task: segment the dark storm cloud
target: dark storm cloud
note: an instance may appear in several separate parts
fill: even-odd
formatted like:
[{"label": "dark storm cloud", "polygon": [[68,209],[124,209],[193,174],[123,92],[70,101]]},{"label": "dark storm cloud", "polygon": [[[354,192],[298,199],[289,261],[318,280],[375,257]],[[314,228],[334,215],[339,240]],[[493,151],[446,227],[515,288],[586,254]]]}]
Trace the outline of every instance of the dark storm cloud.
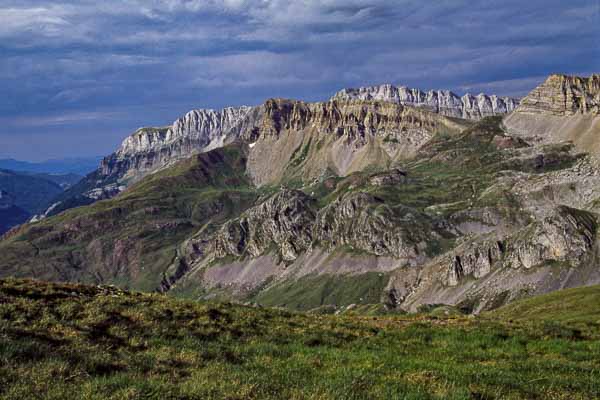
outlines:
[{"label": "dark storm cloud", "polygon": [[458,91],[485,91],[521,96],[552,72],[585,74],[600,70],[599,0],[460,1],[304,0],[130,0],[80,1],[4,0],[0,6],[0,84],[4,95],[0,99],[0,156],[39,158],[110,152],[129,131],[141,125],[164,125],[191,108],[259,103],[271,96],[295,97],[311,100],[325,99],[341,87],[389,82],[425,88],[446,88]]}]

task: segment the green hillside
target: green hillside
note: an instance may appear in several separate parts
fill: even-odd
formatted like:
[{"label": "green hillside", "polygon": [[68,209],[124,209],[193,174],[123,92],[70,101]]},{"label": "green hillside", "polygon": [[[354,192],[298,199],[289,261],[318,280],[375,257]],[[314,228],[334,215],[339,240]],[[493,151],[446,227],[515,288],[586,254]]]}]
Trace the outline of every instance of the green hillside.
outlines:
[{"label": "green hillside", "polygon": [[75,208],[35,224],[26,225],[0,243],[0,269],[5,276],[24,277],[34,276],[38,279],[92,283],[102,282],[151,291],[159,286],[165,269],[174,259],[177,245],[187,237],[201,228],[210,229],[211,224],[225,220],[238,213],[254,201],[257,195],[255,191],[249,190],[243,167],[245,159],[239,148],[233,146],[193,157],[147,178],[116,198],[97,202],[87,207]]},{"label": "green hillside", "polygon": [[524,322],[536,322],[550,324],[563,324],[593,332],[600,332],[600,286],[592,286],[562,290],[512,303],[494,311],[493,315],[501,318],[519,323]]},{"label": "green hillside", "polygon": [[[11,279],[0,281],[0,399],[42,399],[590,399],[600,397],[600,370],[596,367],[600,354],[600,335],[573,330],[567,323],[550,326],[532,321],[503,321],[506,309],[491,318],[426,316],[322,316],[228,304],[186,302],[163,295],[134,293],[113,288],[44,283]],[[600,303],[594,302],[586,312],[593,320],[600,313]],[[595,298],[598,288],[583,291],[580,299]],[[561,291],[550,300],[561,302]],[[566,292],[567,298],[572,298],[574,292]]]}]

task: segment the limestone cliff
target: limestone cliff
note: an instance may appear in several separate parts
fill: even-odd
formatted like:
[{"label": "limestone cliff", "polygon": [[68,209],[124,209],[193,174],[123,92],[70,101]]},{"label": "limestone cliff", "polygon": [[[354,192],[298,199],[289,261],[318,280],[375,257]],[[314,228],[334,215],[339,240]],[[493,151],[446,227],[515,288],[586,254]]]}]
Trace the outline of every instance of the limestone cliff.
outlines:
[{"label": "limestone cliff", "polygon": [[560,75],[552,75],[523,99],[519,107],[512,113],[506,117],[504,123],[510,132],[532,142],[553,143],[561,141],[572,141],[582,151],[600,155],[600,89],[600,75],[595,74],[589,77],[583,77]]},{"label": "limestone cliff", "polygon": [[517,107],[519,100],[508,97],[489,96],[482,93],[478,95],[465,94],[461,97],[448,90],[437,90],[423,91],[419,89],[413,89],[402,86],[397,87],[389,84],[376,86],[344,89],[334,95],[332,99],[343,100],[353,99],[386,101],[411,106],[422,107],[428,110],[448,116],[469,119],[479,119],[483,117],[509,113]]},{"label": "limestone cliff", "polygon": [[160,128],[141,128],[125,139],[117,151],[103,159],[98,169],[89,174],[86,178],[56,199],[55,203],[39,217],[44,218],[73,207],[90,204],[95,201],[111,198],[119,194],[130,185],[147,175],[169,166],[180,160],[187,158],[195,154],[221,147],[237,139],[242,133],[256,125],[262,113],[262,107],[243,107],[227,107],[221,110],[202,109],[190,111],[184,116],[176,120],[171,126]]},{"label": "limestone cliff", "polygon": [[235,108],[231,107],[216,111],[209,109],[193,110],[174,122],[172,126],[163,128],[141,128],[123,141],[121,147],[113,154],[102,161],[100,168],[104,176],[117,175],[121,178],[141,177],[147,173],[164,167],[198,152],[203,152],[220,147],[237,139],[241,133],[255,125],[260,115],[260,108],[243,106]]},{"label": "limestone cliff", "polygon": [[248,165],[249,174],[258,186],[296,178],[307,181],[329,174],[344,176],[368,167],[384,167],[395,160],[408,158],[439,132],[459,132],[464,126],[443,116],[421,109],[393,103],[370,100],[335,100],[319,103],[308,103],[292,100],[275,99],[265,102],[264,116],[258,129],[252,133],[254,139],[248,138],[252,143]]},{"label": "limestone cliff", "polygon": [[532,91],[522,100],[517,110],[518,113],[527,113],[551,115],[568,116],[579,113],[584,114],[600,114],[600,74],[595,74],[589,77],[584,77],[561,75],[556,74],[550,76],[547,80]]}]

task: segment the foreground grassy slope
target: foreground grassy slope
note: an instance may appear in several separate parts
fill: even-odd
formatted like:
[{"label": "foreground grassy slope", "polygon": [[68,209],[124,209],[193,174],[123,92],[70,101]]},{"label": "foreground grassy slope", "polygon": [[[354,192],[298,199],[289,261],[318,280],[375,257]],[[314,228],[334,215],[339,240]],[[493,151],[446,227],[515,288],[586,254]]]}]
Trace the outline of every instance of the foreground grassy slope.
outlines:
[{"label": "foreground grassy slope", "polygon": [[354,316],[317,316],[235,305],[185,302],[162,295],[125,292],[114,288],[51,284],[13,279],[0,281],[0,398],[95,399],[359,399],[367,398],[408,399],[587,399],[600,397],[600,372],[596,363],[600,356],[600,335],[572,329],[564,324],[509,322],[497,317],[482,319],[461,317],[393,316],[366,317]]}]

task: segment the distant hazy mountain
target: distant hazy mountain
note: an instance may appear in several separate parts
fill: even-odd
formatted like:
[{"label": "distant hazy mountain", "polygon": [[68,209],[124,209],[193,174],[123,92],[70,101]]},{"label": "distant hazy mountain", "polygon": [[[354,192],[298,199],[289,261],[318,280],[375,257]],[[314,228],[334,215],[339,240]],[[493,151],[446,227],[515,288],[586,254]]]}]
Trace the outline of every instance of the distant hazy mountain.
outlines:
[{"label": "distant hazy mountain", "polygon": [[18,172],[0,168],[0,234],[15,226],[27,221],[30,217],[47,209],[62,192],[74,185],[83,177],[75,174],[49,174],[26,172]]},{"label": "distant hazy mountain", "polygon": [[72,173],[61,174],[45,173],[41,173],[19,172],[22,174],[40,178],[53,182],[59,185],[62,189],[66,190],[70,188],[79,182],[84,176],[78,174]]},{"label": "distant hazy mountain", "polygon": [[74,174],[84,176],[97,168],[103,157],[98,156],[94,157],[72,158],[48,160],[41,162],[30,162],[11,159],[0,159],[0,168],[5,169],[22,172],[45,173],[50,174]]},{"label": "distant hazy mountain", "polygon": [[4,169],[0,169],[0,189],[11,195],[14,200],[14,204],[31,214],[34,214],[44,210],[49,204],[51,200],[63,192],[63,188],[58,184],[37,175],[25,173],[21,173]]},{"label": "distant hazy mountain", "polygon": [[29,216],[27,212],[14,204],[14,198],[7,192],[0,189],[0,235],[7,231],[14,226],[26,222]]}]

